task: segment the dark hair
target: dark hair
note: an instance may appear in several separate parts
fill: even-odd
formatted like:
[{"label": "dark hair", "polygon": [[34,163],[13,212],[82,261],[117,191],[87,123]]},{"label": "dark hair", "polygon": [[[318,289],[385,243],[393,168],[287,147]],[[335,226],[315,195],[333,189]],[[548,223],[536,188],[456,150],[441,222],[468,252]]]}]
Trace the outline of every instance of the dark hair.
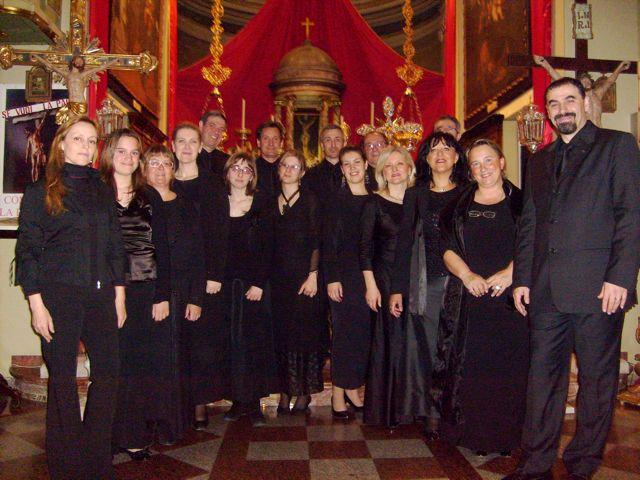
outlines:
[{"label": "dark hair", "polygon": [[245,191],[246,195],[253,195],[257,188],[257,182],[258,176],[256,163],[254,157],[249,153],[240,151],[233,154],[228,158],[223,168],[223,180],[228,193],[230,193],[230,186],[228,178],[228,173],[232,166],[245,161],[254,172],[251,180],[247,185]]},{"label": "dark hair", "polygon": [[586,92],[584,87],[580,81],[574,78],[568,77],[563,77],[556,80],[549,84],[545,91],[544,98],[546,104],[548,97],[548,93],[553,89],[560,87],[560,86],[571,85],[577,88],[583,100],[586,96]]},{"label": "dark hair", "polygon": [[433,180],[432,171],[427,161],[427,156],[436,145],[443,143],[447,146],[453,148],[458,156],[458,160],[454,165],[450,178],[452,182],[459,186],[468,183],[469,179],[468,167],[465,154],[461,146],[454,136],[449,133],[439,132],[434,132],[425,139],[420,146],[416,157],[417,179],[418,184],[430,186]]},{"label": "dark hair", "polygon": [[172,141],[175,142],[176,140],[177,134],[180,130],[185,129],[189,129],[194,131],[197,133],[199,142],[202,142],[202,135],[200,130],[198,126],[191,122],[182,122],[175,126],[172,135]]},{"label": "dark hair", "polygon": [[281,123],[274,121],[267,121],[262,123],[257,127],[256,132],[256,139],[260,140],[263,130],[267,128],[276,128],[279,132],[282,139],[284,139],[285,135],[285,130]]},{"label": "dark hair", "polygon": [[[117,186],[114,179],[114,172],[113,159],[119,140],[124,137],[134,138],[137,142],[142,154],[142,142],[140,136],[133,130],[126,128],[122,128],[114,131],[109,135],[105,142],[100,159],[100,164],[99,168],[102,181],[113,188],[114,194],[117,198]],[[146,184],[146,181],[140,166],[132,173],[132,186],[134,199],[140,193]]]},{"label": "dark hair", "polygon": [[223,112],[219,110],[211,110],[207,111],[201,116],[200,121],[204,125],[210,117],[217,117],[223,119],[227,124],[227,119]]},{"label": "dark hair", "polygon": [[451,121],[455,124],[456,128],[456,129],[459,133],[461,129],[461,125],[459,121],[456,117],[449,115],[442,115],[435,120],[434,125],[439,121],[443,120],[447,120]]},{"label": "dark hair", "polygon": [[[71,128],[80,123],[85,123],[93,126],[96,131],[96,139],[98,130],[97,124],[87,116],[81,116],[70,120],[58,129],[51,145],[48,160],[45,169],[45,205],[47,213],[54,215],[58,215],[66,211],[63,203],[63,199],[67,192],[66,188],[62,181],[62,171],[65,161],[65,156],[61,145]],[[98,152],[96,148],[92,162],[96,160]]]},{"label": "dark hair", "polygon": [[343,147],[339,152],[338,157],[341,164],[342,162],[342,157],[346,154],[351,152],[358,153],[365,162],[366,162],[364,153],[360,147],[352,145],[350,145]]}]

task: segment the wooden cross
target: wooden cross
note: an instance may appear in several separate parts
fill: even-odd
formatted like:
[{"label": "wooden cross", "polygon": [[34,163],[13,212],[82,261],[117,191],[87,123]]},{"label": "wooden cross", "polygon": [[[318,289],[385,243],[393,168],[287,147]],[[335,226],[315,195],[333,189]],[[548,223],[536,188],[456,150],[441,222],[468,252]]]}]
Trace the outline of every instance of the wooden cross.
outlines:
[{"label": "wooden cross", "polygon": [[[552,67],[576,72],[576,77],[585,72],[602,72],[600,73],[612,72],[616,69],[622,60],[610,60],[590,59],[588,56],[588,40],[580,39],[575,39],[575,58],[549,56],[545,57]],[[508,65],[515,67],[539,67],[532,55],[516,54],[510,54],[508,57]],[[630,62],[629,68],[622,73],[628,74],[637,74],[638,62]],[[588,0],[575,0],[575,4],[586,4]]]},{"label": "wooden cross", "polygon": [[[99,39],[89,39],[84,25],[88,22],[88,6],[86,0],[71,0],[71,13],[70,30],[65,38],[56,38],[56,44],[47,51],[37,50],[23,50],[15,49],[9,45],[0,46],[0,66],[5,70],[10,68],[14,65],[21,65],[32,66],[39,65],[51,70],[64,80],[69,91],[69,104],[66,111],[71,109],[73,114],[86,113],[86,101],[84,95],[84,91],[89,80],[98,81],[97,73],[110,69],[125,70],[137,70],[145,74],[157,68],[157,59],[148,52],[143,52],[137,55],[113,54],[107,54],[99,46]],[[68,118],[64,116],[56,119],[57,123],[63,123]],[[76,64],[81,64],[81,67],[71,68]]]},{"label": "wooden cross", "polygon": [[306,40],[309,40],[310,31],[310,27],[315,26],[315,23],[311,21],[310,20],[308,16],[307,16],[305,20],[306,21],[301,22],[301,25],[305,27],[305,30]]}]

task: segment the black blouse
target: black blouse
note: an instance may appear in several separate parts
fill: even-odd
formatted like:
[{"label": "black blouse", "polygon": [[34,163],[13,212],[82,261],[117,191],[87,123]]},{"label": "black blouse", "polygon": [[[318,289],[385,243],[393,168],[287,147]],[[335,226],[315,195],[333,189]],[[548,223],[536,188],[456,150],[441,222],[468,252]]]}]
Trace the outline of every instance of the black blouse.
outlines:
[{"label": "black blouse", "polygon": [[427,275],[430,277],[439,277],[448,275],[449,273],[444,264],[440,246],[440,231],[439,224],[440,214],[442,210],[447,204],[455,199],[459,193],[458,187],[445,192],[435,192],[429,189],[428,194],[429,198],[426,210],[423,227],[425,244]]},{"label": "black blouse", "polygon": [[120,226],[117,218],[112,189],[100,181],[98,172],[90,167],[65,164],[62,170],[62,180],[66,188],[66,194],[63,199],[64,211],[58,215],[50,215],[45,208],[45,179],[27,186],[22,201],[19,218],[18,238],[16,245],[16,284],[21,285],[26,296],[39,293],[44,285],[54,282],[80,287],[118,285],[125,285],[125,259]]},{"label": "black blouse", "polygon": [[361,270],[365,271],[369,270],[376,271],[381,268],[386,269],[393,265],[395,254],[397,236],[403,213],[403,205],[388,200],[379,195],[373,195],[367,202],[364,207],[361,220],[360,263]]},{"label": "black blouse", "polygon": [[167,238],[166,220],[164,216],[162,200],[159,194],[152,187],[146,187],[143,191],[135,195],[129,205],[125,207],[116,202],[117,212],[121,227],[125,250],[127,254],[129,267],[126,276],[128,282],[157,280],[154,302],[167,301],[169,298],[170,284],[170,255]]}]

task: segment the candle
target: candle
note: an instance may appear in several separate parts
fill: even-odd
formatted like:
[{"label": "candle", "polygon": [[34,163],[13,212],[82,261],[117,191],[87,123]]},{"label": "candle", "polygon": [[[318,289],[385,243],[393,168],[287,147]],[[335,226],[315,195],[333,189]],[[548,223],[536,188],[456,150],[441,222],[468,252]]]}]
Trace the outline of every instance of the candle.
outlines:
[{"label": "candle", "polygon": [[374,102],[371,102],[370,105],[370,124],[373,125],[374,125],[374,118],[375,106]]},{"label": "candle", "polygon": [[244,130],[245,130],[245,116],[246,106],[246,102],[244,98],[242,98],[242,103],[241,122],[241,129]]}]

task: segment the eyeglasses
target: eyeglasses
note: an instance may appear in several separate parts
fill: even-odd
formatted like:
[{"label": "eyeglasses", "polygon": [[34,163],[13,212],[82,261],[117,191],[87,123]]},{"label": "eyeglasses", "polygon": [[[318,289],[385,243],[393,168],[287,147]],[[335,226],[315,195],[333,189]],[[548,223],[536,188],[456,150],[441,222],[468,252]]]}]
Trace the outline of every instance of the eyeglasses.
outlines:
[{"label": "eyeglasses", "polygon": [[481,216],[485,218],[492,219],[496,217],[496,212],[492,211],[484,211],[470,210],[468,213],[469,217],[476,218],[480,217]]},{"label": "eyeglasses", "polygon": [[301,166],[298,164],[289,164],[291,165],[283,164],[281,163],[279,166],[280,169],[288,171],[289,170],[297,171],[301,169]]},{"label": "eyeglasses", "polygon": [[168,160],[167,160],[152,159],[148,161],[148,166],[152,168],[160,168],[161,166],[165,168],[173,168],[174,163],[172,161]]},{"label": "eyeglasses", "polygon": [[239,165],[234,165],[229,169],[233,172],[237,174],[252,175],[253,175],[254,172],[252,168],[248,167],[243,167]]},{"label": "eyeglasses", "polygon": [[367,143],[364,145],[366,150],[372,150],[375,148],[381,148],[386,146],[386,143],[382,141],[377,141],[379,142]]}]

